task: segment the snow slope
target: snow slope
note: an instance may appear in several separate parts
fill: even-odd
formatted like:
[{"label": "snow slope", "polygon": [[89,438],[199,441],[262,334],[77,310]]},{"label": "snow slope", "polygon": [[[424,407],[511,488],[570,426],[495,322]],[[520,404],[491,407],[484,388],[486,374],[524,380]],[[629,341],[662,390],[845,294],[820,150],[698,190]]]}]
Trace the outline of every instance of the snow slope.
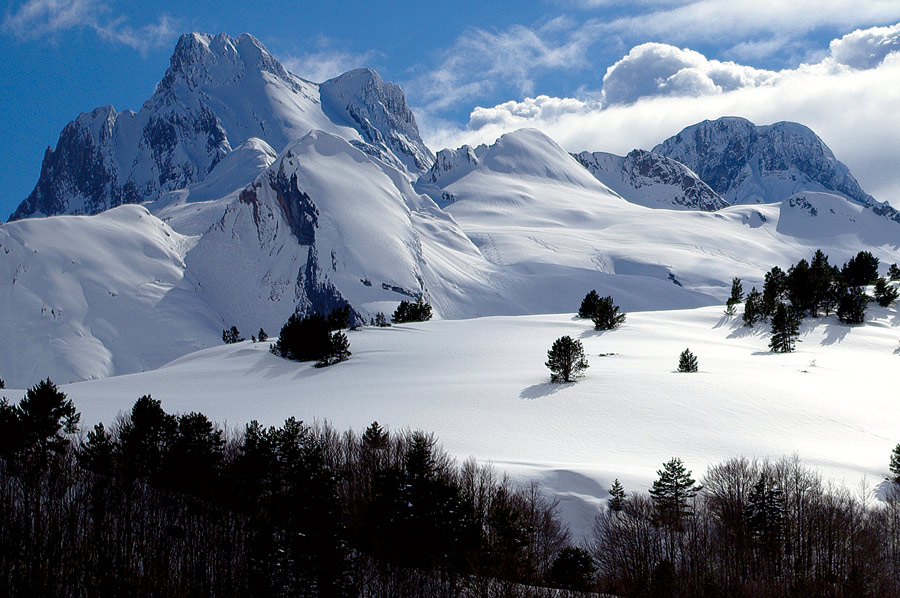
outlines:
[{"label": "snow slope", "polygon": [[[697,474],[731,456],[778,457],[795,453],[831,480],[853,487],[865,476],[873,489],[884,479],[890,451],[900,439],[900,416],[892,373],[897,369],[900,312],[871,305],[865,326],[843,326],[833,316],[805,322],[795,354],[773,354],[768,351],[768,327],[744,328],[739,316],[725,317],[721,306],[657,312],[631,312],[621,329],[600,333],[568,314],[437,321],[349,332],[352,356],[347,362],[323,369],[276,358],[261,343],[221,346],[188,355],[154,371],[64,386],[83,414],[85,425],[111,420],[143,394],[150,393],[170,411],[198,410],[229,426],[240,426],[252,419],[274,425],[293,415],[306,421],[327,420],[339,428],[363,429],[375,420],[394,429],[419,428],[435,432],[444,446],[461,459],[472,455],[522,479],[537,478],[563,501],[564,516],[576,526],[585,526],[605,498],[611,481],[618,476],[628,490],[647,490],[663,462],[677,455]],[[583,380],[567,385],[551,384],[543,363],[552,341],[565,333],[583,341],[590,365]],[[698,374],[676,373],[678,354],[687,346],[699,357]],[[5,391],[15,399],[22,391]]]}]

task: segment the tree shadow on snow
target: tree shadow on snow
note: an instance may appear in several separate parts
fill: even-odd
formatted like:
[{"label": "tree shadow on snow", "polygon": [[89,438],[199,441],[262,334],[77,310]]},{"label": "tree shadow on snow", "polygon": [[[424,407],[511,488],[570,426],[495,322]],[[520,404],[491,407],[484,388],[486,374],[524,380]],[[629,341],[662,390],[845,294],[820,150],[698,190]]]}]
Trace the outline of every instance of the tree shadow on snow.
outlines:
[{"label": "tree shadow on snow", "polygon": [[533,400],[553,395],[563,389],[574,384],[574,382],[566,383],[560,383],[547,382],[543,383],[537,384],[528,387],[521,391],[518,398],[525,400]]},{"label": "tree shadow on snow", "polygon": [[821,342],[823,346],[836,344],[842,342],[849,333],[852,327],[848,325],[840,323],[828,323],[826,326],[825,334]]}]

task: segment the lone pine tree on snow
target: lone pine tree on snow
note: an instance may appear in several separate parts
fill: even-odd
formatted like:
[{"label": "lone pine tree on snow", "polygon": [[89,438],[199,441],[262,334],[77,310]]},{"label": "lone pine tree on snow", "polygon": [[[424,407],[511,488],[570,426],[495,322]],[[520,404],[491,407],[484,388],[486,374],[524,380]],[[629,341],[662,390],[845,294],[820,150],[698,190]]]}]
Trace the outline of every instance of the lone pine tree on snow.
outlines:
[{"label": "lone pine tree on snow", "polygon": [[564,336],[557,339],[548,352],[548,359],[545,364],[551,371],[551,382],[570,382],[581,374],[589,366],[585,358],[583,347],[581,342],[568,336]]},{"label": "lone pine tree on snow", "polygon": [[698,371],[698,361],[695,355],[687,347],[679,356],[678,372],[693,373]]}]

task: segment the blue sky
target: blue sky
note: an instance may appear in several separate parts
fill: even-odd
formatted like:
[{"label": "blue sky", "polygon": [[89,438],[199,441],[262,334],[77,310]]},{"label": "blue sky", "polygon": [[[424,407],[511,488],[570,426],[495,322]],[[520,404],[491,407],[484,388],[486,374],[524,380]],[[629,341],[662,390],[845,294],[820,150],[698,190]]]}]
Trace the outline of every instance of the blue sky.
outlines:
[{"label": "blue sky", "polygon": [[626,152],[633,147],[649,147],[692,122],[725,114],[742,114],[761,124],[778,120],[798,120],[811,126],[849,166],[869,192],[900,206],[900,197],[890,197],[900,186],[896,165],[900,160],[900,125],[883,118],[900,106],[900,3],[894,0],[765,2],[760,0],[568,0],[524,2],[286,2],[116,2],[105,0],[12,0],[1,15],[0,28],[0,152],[0,219],[4,220],[36,183],[44,150],[55,145],[60,130],[80,113],[104,104],[137,111],[163,75],[178,34],[192,31],[254,34],[295,74],[318,81],[358,66],[369,66],[404,88],[431,149],[462,143],[490,141],[503,131],[522,126],[542,127],[566,148]]}]

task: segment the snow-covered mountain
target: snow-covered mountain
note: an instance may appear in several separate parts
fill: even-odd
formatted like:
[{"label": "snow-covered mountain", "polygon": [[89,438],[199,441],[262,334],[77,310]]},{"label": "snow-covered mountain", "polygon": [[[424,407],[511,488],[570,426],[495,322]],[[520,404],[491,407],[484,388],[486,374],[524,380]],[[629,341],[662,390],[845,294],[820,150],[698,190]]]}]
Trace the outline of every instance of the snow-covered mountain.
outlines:
[{"label": "snow-covered mountain", "polygon": [[13,214],[11,219],[54,214],[93,214],[121,204],[156,200],[166,193],[203,181],[228,154],[254,137],[259,138],[277,151],[316,128],[342,137],[402,169],[417,174],[431,166],[432,155],[419,136],[416,122],[399,88],[383,81],[372,70],[358,70],[318,85],[292,75],[251,35],[230,36],[193,33],[180,37],[168,69],[155,92],[137,113],[130,111],[117,112],[110,105],[83,114],[65,127],[54,150],[47,149],[35,189]]},{"label": "snow-covered mountain", "polygon": [[856,203],[870,208],[900,223],[900,213],[888,205],[879,202],[863,191],[846,166],[839,161],[819,137],[808,128],[797,123],[781,122],[765,126],[758,126],[743,118],[724,117],[713,121],[706,121],[690,126],[655,147],[653,151],[685,164],[730,204],[769,203],[780,201],[795,193],[806,191],[837,193]]},{"label": "snow-covered mountain", "polygon": [[679,162],[656,153],[636,148],[623,157],[604,152],[581,152],[572,156],[599,180],[630,202],[650,207],[714,211],[725,207],[729,204],[714,191],[695,173]]}]

